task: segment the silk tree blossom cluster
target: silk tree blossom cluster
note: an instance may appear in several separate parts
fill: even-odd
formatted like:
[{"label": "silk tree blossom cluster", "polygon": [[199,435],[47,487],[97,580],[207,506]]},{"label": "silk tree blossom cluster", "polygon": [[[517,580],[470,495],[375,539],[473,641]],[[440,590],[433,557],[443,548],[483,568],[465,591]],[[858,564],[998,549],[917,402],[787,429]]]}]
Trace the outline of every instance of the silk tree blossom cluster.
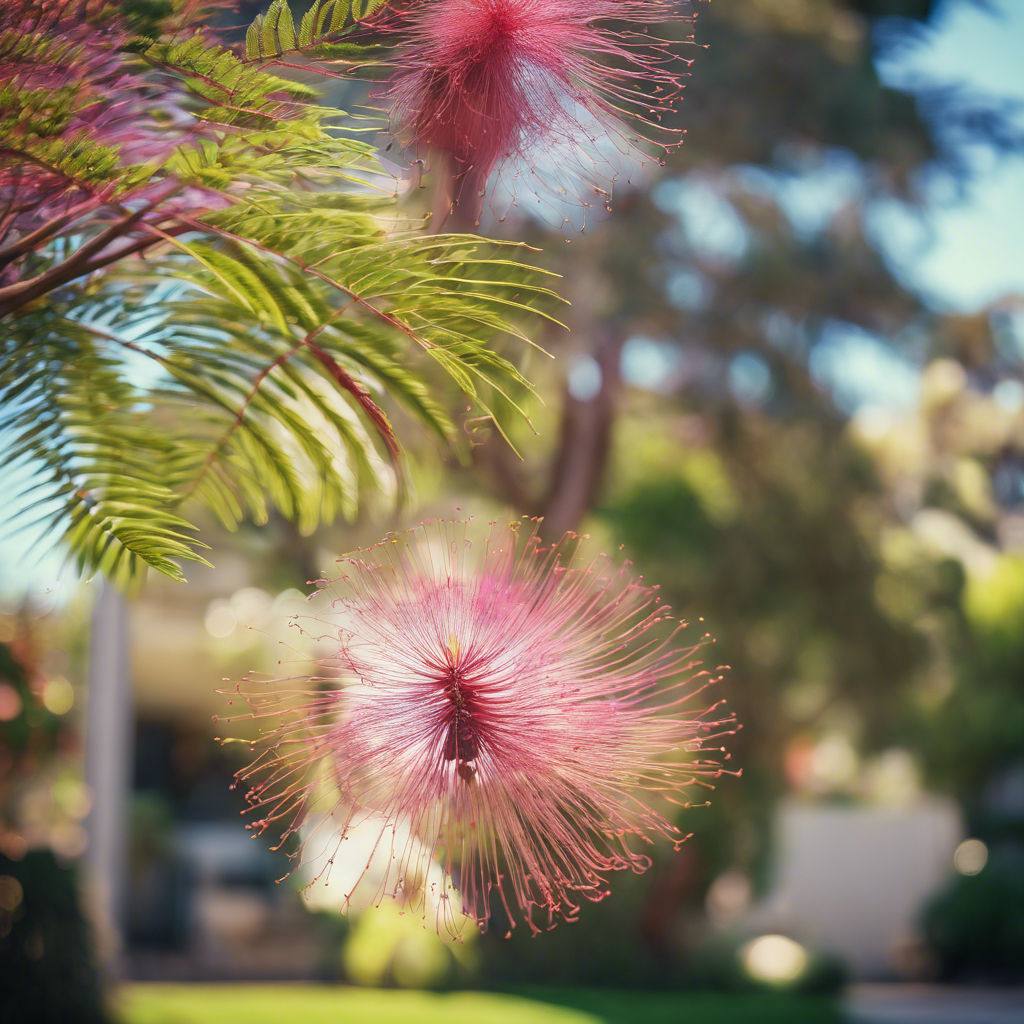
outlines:
[{"label": "silk tree blossom cluster", "polygon": [[[478,218],[485,186],[493,171],[501,172],[501,187],[513,195],[527,193],[558,208],[574,201],[592,206],[595,196],[607,199],[619,164],[649,160],[645,148],[670,148],[681,141],[681,132],[665,128],[662,121],[679,99],[689,62],[678,53],[678,41],[653,35],[650,26],[659,26],[675,37],[691,35],[685,5],[667,0],[426,0],[399,14],[383,12],[373,27],[398,36],[400,46],[390,62],[395,69],[385,94],[396,126],[423,158],[429,150],[438,155],[448,182],[443,200],[460,209],[462,223]],[[442,220],[448,210],[441,209],[434,217]]]},{"label": "silk tree blossom cluster", "polygon": [[700,667],[697,646],[679,643],[682,629],[652,588],[604,555],[583,563],[575,534],[545,546],[531,521],[492,526],[481,543],[471,543],[472,523],[433,522],[342,560],[345,572],[336,582],[320,581],[332,604],[316,621],[329,652],[320,678],[236,686],[262,733],[259,755],[238,777],[247,787],[255,832],[281,832],[294,859],[319,865],[314,882],[329,886],[340,875],[343,889],[332,902],[341,910],[393,897],[454,931],[462,914],[486,928],[493,914],[536,931],[576,917],[581,901],[607,897],[609,876],[619,870],[645,871],[651,860],[642,850],[659,836],[679,845],[686,837],[673,822],[674,806],[691,806],[690,786],[707,787],[726,770],[722,738],[739,728],[718,702],[705,707],[702,695],[721,675]]}]

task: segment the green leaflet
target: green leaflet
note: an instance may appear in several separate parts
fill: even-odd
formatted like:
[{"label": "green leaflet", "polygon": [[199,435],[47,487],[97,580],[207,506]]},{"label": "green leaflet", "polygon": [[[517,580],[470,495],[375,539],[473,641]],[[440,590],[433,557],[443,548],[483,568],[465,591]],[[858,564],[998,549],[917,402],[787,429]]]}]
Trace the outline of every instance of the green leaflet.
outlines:
[{"label": "green leaflet", "polygon": [[290,53],[297,53],[325,59],[351,58],[357,59],[373,50],[368,45],[345,41],[342,37],[353,32],[361,22],[383,6],[384,0],[316,0],[303,16],[296,35],[294,17],[287,0],[273,0],[265,15],[258,16],[249,28],[246,37],[246,62],[271,62]]},{"label": "green leaflet", "polygon": [[[0,452],[0,473],[22,463],[37,466],[30,492],[8,504],[11,513],[50,502],[45,514],[84,572],[104,571],[125,584],[149,566],[178,580],[181,560],[205,560],[192,526],[195,504],[204,504],[231,530],[246,516],[265,522],[270,506],[296,521],[304,533],[336,518],[354,516],[362,493],[391,489],[391,471],[363,411],[301,346],[302,338],[316,331],[316,343],[380,402],[395,404],[449,443],[459,444],[458,428],[446,411],[429,364],[437,362],[456,386],[486,409],[485,390],[508,393],[524,386],[513,365],[489,350],[486,342],[502,333],[502,318],[468,336],[461,325],[487,316],[478,297],[461,301],[455,282],[409,288],[400,313],[387,312],[386,285],[393,275],[374,265],[402,261],[411,280],[429,281],[435,249],[399,241],[373,244],[351,271],[383,288],[366,306],[296,268],[265,260],[236,243],[192,243],[178,260],[168,260],[158,269],[126,268],[81,291],[63,315],[52,309],[19,318],[0,349],[0,429],[11,442]],[[130,366],[143,348],[153,375],[148,387],[133,383]],[[157,306],[147,298],[173,280],[173,288]],[[426,364],[414,356],[418,348],[433,357]],[[145,342],[135,341],[143,324]]]}]

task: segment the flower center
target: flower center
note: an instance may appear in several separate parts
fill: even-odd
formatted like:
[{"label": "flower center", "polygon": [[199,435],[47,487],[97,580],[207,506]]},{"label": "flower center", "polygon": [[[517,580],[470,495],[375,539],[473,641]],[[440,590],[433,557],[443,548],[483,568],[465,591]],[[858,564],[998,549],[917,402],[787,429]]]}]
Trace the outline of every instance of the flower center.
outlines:
[{"label": "flower center", "polygon": [[447,723],[443,755],[444,761],[456,761],[458,774],[464,781],[470,782],[477,771],[470,763],[479,755],[479,741],[473,718],[472,695],[465,687],[461,670],[456,666],[451,666],[443,683],[448,700]]},{"label": "flower center", "polygon": [[513,3],[508,0],[487,0],[478,11],[474,24],[467,25],[468,30],[465,35],[466,55],[474,61],[486,63],[513,44],[515,38],[523,27],[523,13],[518,4]]},{"label": "flower center", "polygon": [[514,14],[506,4],[498,4],[491,10],[488,32],[492,43],[504,42],[520,28],[521,19]]}]

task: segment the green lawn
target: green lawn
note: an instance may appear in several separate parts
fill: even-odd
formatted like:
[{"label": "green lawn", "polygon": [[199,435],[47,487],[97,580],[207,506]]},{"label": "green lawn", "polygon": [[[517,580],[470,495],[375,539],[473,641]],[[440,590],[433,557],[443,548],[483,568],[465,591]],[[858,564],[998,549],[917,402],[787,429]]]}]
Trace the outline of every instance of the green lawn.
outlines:
[{"label": "green lawn", "polygon": [[223,985],[133,984],[121,989],[122,1020],[127,1024],[359,1024],[608,1024],[840,1024],[842,1017],[835,1003],[780,995],[740,996],[709,993],[651,993],[588,989],[531,989],[528,994],[513,995],[473,992],[438,993],[303,985],[243,984]]}]

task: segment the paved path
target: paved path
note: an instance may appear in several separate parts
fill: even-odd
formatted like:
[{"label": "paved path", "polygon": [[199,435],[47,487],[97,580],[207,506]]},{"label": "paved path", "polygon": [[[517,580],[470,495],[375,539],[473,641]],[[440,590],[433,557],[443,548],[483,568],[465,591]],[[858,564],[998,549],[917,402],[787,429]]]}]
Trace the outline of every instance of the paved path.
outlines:
[{"label": "paved path", "polygon": [[1024,989],[999,989],[900,984],[852,985],[843,1001],[851,1024],[1024,1024]]}]

